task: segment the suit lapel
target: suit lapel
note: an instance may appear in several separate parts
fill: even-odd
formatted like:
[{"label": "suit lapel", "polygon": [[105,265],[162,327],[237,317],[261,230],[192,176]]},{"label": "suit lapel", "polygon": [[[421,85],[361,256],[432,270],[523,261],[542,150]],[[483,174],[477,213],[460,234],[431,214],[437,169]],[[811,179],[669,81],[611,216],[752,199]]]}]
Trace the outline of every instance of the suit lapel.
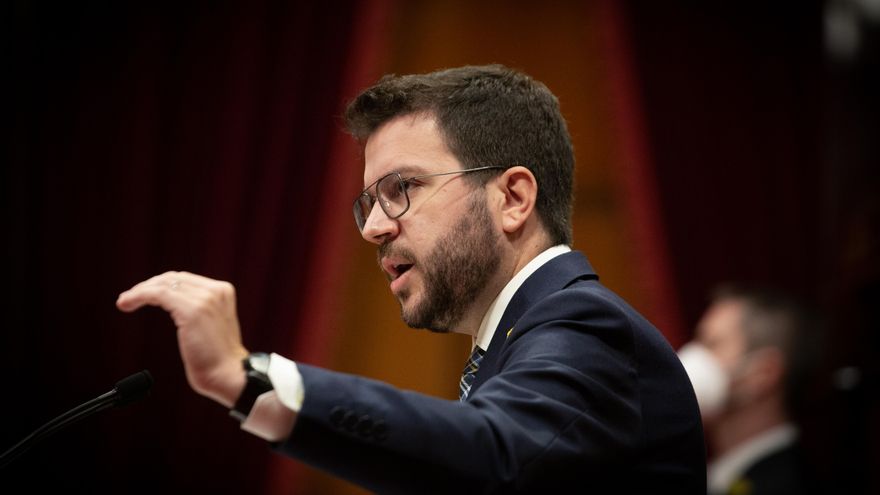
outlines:
[{"label": "suit lapel", "polygon": [[523,283],[514,295],[507,307],[495,331],[488,350],[484,356],[470,391],[469,397],[473,395],[477,388],[490,377],[497,373],[498,359],[501,354],[509,335],[516,330],[515,324],[525,312],[536,303],[549,295],[566,287],[575,281],[586,278],[599,279],[584,255],[579,252],[573,251],[553,258],[538,269]]}]

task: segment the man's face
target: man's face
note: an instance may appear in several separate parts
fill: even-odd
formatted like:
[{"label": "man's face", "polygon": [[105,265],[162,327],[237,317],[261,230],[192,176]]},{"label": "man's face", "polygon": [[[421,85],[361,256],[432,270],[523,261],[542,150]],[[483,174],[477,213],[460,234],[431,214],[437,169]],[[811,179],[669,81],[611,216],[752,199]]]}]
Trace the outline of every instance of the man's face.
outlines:
[{"label": "man's face", "polygon": [[746,332],[743,327],[747,303],[734,299],[722,299],[709,307],[698,325],[698,341],[710,351],[728,378],[722,407],[714,417],[704,418],[711,424],[715,423],[718,419],[750,407],[755,399],[760,382],[754,379],[761,374],[756,371],[755,364],[760,362],[762,354],[750,351]]},{"label": "man's face", "polygon": [[[411,181],[407,190],[410,200],[409,210],[398,219],[389,219],[377,203],[366,221],[362,234],[365,239],[379,245],[378,260],[390,282],[390,289],[399,301],[403,320],[411,327],[447,332],[455,327],[495,274],[500,263],[499,238],[493,219],[486,204],[484,190],[467,182],[463,175],[454,174]],[[403,178],[462,169],[461,164],[449,151],[433,118],[421,116],[402,116],[391,120],[375,131],[368,140],[365,149],[364,185],[369,185],[390,172],[399,172]]]},{"label": "man's face", "polygon": [[742,328],[744,305],[742,301],[732,300],[721,300],[711,305],[703,316],[698,325],[697,332],[697,338],[715,357],[721,366],[730,374],[739,363],[746,350],[746,336]]}]

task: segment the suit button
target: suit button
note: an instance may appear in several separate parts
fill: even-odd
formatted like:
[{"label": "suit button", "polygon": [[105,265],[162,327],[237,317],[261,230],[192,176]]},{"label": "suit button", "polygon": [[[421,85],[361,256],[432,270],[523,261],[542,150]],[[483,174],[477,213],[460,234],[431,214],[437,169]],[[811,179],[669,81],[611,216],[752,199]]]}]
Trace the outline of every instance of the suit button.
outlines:
[{"label": "suit button", "polygon": [[388,433],[387,425],[384,421],[380,419],[375,421],[373,426],[372,435],[374,439],[381,442],[387,439]]},{"label": "suit button", "polygon": [[340,406],[336,406],[331,409],[329,417],[330,422],[332,426],[336,427],[340,427],[346,414],[346,410]]},{"label": "suit button", "polygon": [[351,411],[346,411],[341,421],[341,427],[347,431],[353,431],[354,427],[357,422],[357,417],[355,413]]},{"label": "suit button", "polygon": [[362,436],[369,436],[373,429],[373,420],[367,415],[362,415],[358,420],[355,426],[355,432]]}]

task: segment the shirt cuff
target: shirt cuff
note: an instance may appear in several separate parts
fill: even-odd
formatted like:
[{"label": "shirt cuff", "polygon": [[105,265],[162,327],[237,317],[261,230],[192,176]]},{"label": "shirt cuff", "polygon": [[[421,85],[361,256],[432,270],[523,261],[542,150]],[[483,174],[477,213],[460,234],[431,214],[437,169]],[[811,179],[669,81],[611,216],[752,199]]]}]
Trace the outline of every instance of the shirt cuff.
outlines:
[{"label": "shirt cuff", "polygon": [[242,429],[271,442],[278,442],[288,437],[295,423],[297,414],[301,408],[304,397],[304,387],[301,376],[295,363],[273,352],[270,357],[268,376],[273,386],[273,390],[266,392],[258,397],[249,415],[241,425]]}]

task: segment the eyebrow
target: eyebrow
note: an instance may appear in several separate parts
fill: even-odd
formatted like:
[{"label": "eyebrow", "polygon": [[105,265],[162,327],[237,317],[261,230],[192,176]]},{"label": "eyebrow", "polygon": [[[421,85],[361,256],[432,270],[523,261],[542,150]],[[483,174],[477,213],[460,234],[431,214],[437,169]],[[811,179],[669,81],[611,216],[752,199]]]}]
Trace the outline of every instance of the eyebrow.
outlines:
[{"label": "eyebrow", "polygon": [[397,173],[404,179],[415,176],[428,174],[427,173],[426,169],[418,165],[410,164],[406,164],[396,167],[383,174],[365,187],[370,187],[380,179],[390,174]]},{"label": "eyebrow", "polygon": [[396,172],[402,176],[403,178],[407,178],[408,176],[423,175],[427,172],[423,167],[416,165],[407,164],[397,168],[391,172]]}]

